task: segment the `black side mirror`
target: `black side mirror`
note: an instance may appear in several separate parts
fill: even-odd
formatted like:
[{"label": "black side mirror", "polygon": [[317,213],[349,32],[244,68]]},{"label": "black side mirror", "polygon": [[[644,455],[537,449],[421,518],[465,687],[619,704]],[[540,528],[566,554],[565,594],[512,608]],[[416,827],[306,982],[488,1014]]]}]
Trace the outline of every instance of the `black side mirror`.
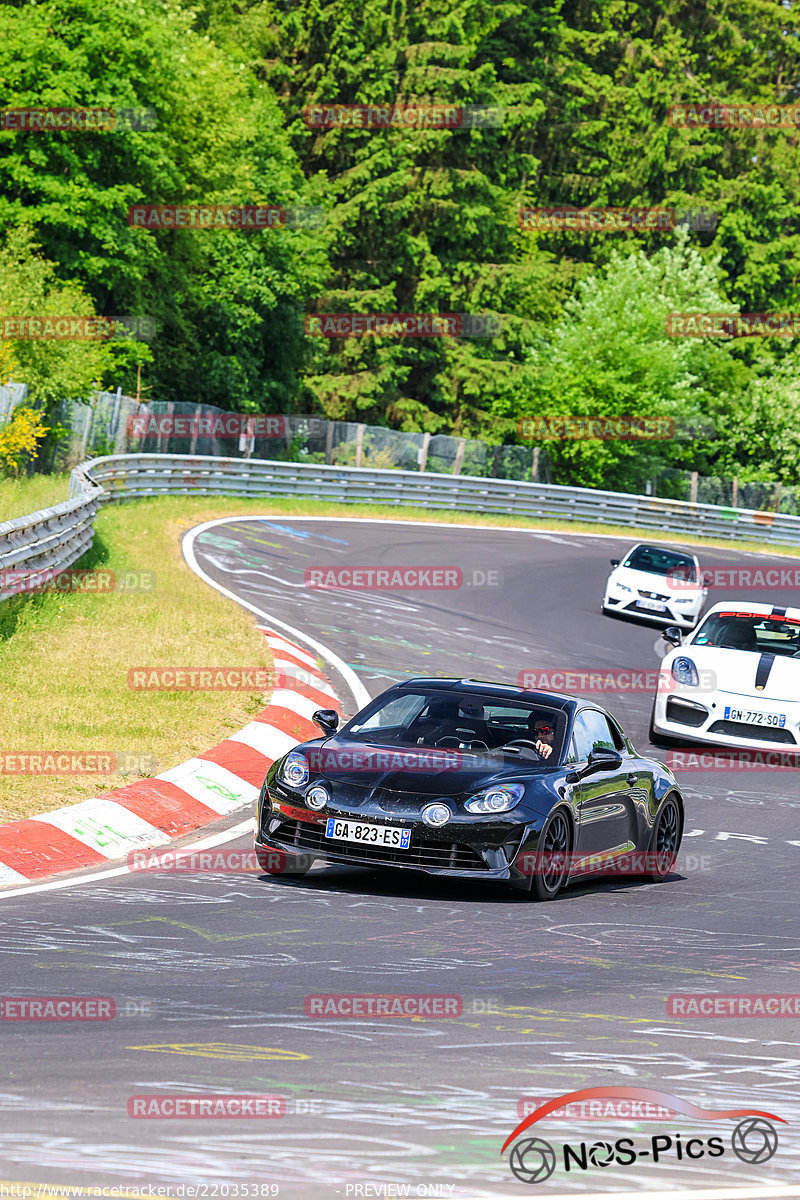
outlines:
[{"label": "black side mirror", "polygon": [[702,582],[704,587],[711,587],[713,584],[713,574],[709,571],[705,571],[702,576]]},{"label": "black side mirror", "polygon": [[676,648],[682,644],[682,637],[681,630],[676,626],[669,626],[663,631],[662,635],[663,639]]},{"label": "black side mirror", "polygon": [[615,749],[605,748],[594,748],[590,754],[588,760],[588,767],[592,769],[604,771],[617,769],[621,766],[622,760],[622,756],[620,752]]},{"label": "black side mirror", "polygon": [[324,734],[331,735],[338,729],[339,721],[339,714],[334,710],[329,710],[321,709],[313,712],[312,719]]},{"label": "black side mirror", "polygon": [[569,772],[566,776],[566,783],[574,783],[585,777],[598,771],[610,771],[618,769],[622,763],[622,756],[618,750],[607,748],[596,748],[590,753],[586,765]]},{"label": "black side mirror", "polygon": [[621,560],[613,558],[609,560],[612,567],[616,567],[620,565],[620,561]]}]

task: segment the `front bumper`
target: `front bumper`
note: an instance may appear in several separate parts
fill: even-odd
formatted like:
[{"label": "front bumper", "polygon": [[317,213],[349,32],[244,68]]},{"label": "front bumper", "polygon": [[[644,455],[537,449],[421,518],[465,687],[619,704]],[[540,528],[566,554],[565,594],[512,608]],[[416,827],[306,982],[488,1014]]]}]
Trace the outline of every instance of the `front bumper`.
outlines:
[{"label": "front bumper", "polygon": [[693,629],[704,606],[704,599],[701,595],[691,604],[678,604],[674,597],[664,597],[659,603],[664,603],[664,611],[660,612],[644,606],[643,601],[647,599],[639,596],[638,592],[622,592],[613,587],[606,590],[602,606],[610,613],[618,613],[636,619],[656,622],[665,626],[674,625],[684,629]]},{"label": "front bumper", "polygon": [[[403,818],[389,822],[385,813],[345,810],[328,806],[323,812],[313,812],[297,806],[283,806],[277,811],[266,803],[255,839],[255,850],[263,866],[267,855],[274,854],[273,869],[291,874],[293,859],[305,866],[316,860],[342,864],[403,869],[433,875],[486,880],[527,881],[528,876],[515,865],[520,855],[535,849],[541,822],[520,816],[517,820],[482,822],[454,821],[435,829],[421,822]],[[325,821],[329,816],[398,826],[411,830],[410,847],[406,850],[325,838]],[[285,867],[280,865],[285,856]]]},{"label": "front bumper", "polygon": [[[736,748],[766,750],[800,750],[800,702],[786,702],[722,691],[704,692],[699,689],[682,687],[675,690],[659,690],[654,706],[653,727],[655,732],[693,744],[705,744]],[[785,714],[785,726],[766,726],[724,718],[726,708],[777,715]]]}]

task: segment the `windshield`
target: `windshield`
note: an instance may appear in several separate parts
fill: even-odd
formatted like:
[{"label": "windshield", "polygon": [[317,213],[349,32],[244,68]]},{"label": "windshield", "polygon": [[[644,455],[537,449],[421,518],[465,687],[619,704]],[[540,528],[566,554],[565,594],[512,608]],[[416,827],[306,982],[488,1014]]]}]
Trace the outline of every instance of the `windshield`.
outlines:
[{"label": "windshield", "polygon": [[484,755],[488,753],[503,758],[522,758],[534,763],[547,761],[551,766],[561,760],[567,716],[562,710],[543,705],[517,703],[506,699],[458,692],[420,690],[395,693],[376,699],[343,728],[338,737],[377,745],[453,749],[465,754]]},{"label": "windshield", "polygon": [[669,575],[677,580],[688,582],[697,582],[697,575],[694,562],[691,557],[669,550],[648,546],[637,546],[629,554],[621,566],[665,577]]},{"label": "windshield", "polygon": [[707,646],[800,657],[800,618],[780,617],[744,612],[720,611],[708,615],[692,639],[692,645]]}]

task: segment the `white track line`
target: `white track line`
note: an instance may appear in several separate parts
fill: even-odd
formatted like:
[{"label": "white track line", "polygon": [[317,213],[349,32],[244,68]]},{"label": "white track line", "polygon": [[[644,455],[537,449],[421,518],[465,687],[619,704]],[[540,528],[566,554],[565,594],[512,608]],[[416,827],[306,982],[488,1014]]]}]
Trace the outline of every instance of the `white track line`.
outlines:
[{"label": "white track line", "polygon": [[[254,513],[239,516],[215,519],[193,528],[184,535],[182,547],[184,557],[191,569],[208,584],[236,603],[252,612],[271,626],[276,625],[312,648],[341,674],[351,691],[359,709],[370,701],[370,695],[353,670],[342,659],[326,646],[302,631],[275,617],[240,597],[218,583],[203,571],[197,561],[194,548],[195,539],[208,529],[244,520],[275,520],[272,516],[260,517]],[[279,515],[277,519],[283,520],[288,519]],[[295,516],[294,520],[306,520]],[[338,518],[327,518],[334,521]]]}]

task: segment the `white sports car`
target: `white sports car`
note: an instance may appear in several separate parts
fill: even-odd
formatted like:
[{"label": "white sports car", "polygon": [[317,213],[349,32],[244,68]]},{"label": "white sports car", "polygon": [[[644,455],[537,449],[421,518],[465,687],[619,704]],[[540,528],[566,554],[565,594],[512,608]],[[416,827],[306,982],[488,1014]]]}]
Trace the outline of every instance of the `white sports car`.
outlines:
[{"label": "white sports car", "polygon": [[715,605],[692,634],[682,642],[679,629],[666,629],[664,637],[676,647],[663,658],[651,721],[650,736],[655,745],[675,741],[761,749],[800,748],[800,608],[785,608],[762,603],[724,602]]},{"label": "white sports car", "polygon": [[698,560],[694,555],[654,545],[636,544],[627,554],[623,561],[610,559],[612,569],[607,582],[602,607],[603,614],[616,612],[632,617],[657,621],[690,629],[696,625],[707,598],[707,591]]}]

